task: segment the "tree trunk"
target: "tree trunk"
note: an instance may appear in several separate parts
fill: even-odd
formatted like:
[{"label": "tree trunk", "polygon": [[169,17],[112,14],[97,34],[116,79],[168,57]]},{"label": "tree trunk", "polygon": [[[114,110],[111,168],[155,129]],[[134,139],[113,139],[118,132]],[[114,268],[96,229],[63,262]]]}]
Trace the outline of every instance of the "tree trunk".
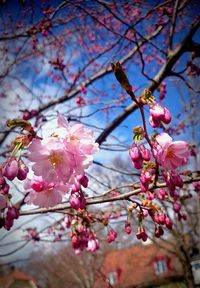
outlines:
[{"label": "tree trunk", "polygon": [[187,263],[185,266],[186,269],[183,269],[186,271],[184,271],[186,283],[188,288],[195,288],[195,284],[193,275],[190,263]]},{"label": "tree trunk", "polygon": [[186,282],[187,288],[195,288],[194,276],[193,275],[192,267],[190,263],[190,258],[187,252],[182,246],[181,249],[185,259],[184,263],[182,263],[183,267],[184,277]]}]

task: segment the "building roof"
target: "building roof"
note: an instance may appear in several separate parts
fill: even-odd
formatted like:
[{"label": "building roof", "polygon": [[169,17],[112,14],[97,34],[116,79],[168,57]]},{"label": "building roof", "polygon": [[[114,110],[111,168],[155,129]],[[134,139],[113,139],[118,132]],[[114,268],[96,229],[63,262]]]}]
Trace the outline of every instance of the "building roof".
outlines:
[{"label": "building roof", "polygon": [[30,287],[34,288],[38,287],[36,285],[36,280],[30,275],[26,274],[23,272],[18,270],[14,270],[13,272],[6,276],[0,279],[0,288],[6,288],[10,286],[14,281],[21,281],[28,282],[30,285]]},{"label": "building roof", "polygon": [[[100,277],[95,284],[94,288],[103,287],[110,287],[106,283],[105,279],[109,273],[116,272],[117,274],[117,284],[113,287],[136,287],[145,283],[150,283],[164,279],[182,275],[182,267],[178,259],[173,254],[164,249],[167,248],[165,243],[161,243],[164,244],[164,248],[162,248],[155,244],[141,245],[143,244],[136,245],[130,248],[119,250],[113,251],[106,255],[104,263],[102,269],[102,274],[106,277]],[[155,271],[154,263],[160,260],[164,260],[167,265],[167,272],[157,275]]]}]

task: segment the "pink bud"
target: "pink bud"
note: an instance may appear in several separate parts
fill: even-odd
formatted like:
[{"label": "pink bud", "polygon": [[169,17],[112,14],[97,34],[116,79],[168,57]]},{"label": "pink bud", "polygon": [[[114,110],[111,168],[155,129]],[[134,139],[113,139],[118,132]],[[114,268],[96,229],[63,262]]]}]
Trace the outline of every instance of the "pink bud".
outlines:
[{"label": "pink bud", "polygon": [[172,229],[173,225],[173,223],[172,223],[170,218],[167,216],[166,215],[165,222],[166,226],[170,231]]},{"label": "pink bud", "polygon": [[181,188],[183,187],[183,181],[180,176],[181,175],[176,174],[172,174],[174,175],[171,175],[171,179],[174,185]]},{"label": "pink bud", "polygon": [[4,225],[3,225],[5,229],[9,231],[13,225],[14,221],[12,218],[5,218],[4,221]]},{"label": "pink bud", "polygon": [[76,178],[81,185],[85,188],[89,187],[88,186],[89,179],[88,178],[86,175],[78,175]]},{"label": "pink bud", "polygon": [[135,143],[134,143],[129,151],[129,154],[132,160],[132,161],[136,161],[140,159],[141,158],[140,151]]},{"label": "pink bud", "polygon": [[77,234],[73,234],[71,237],[72,248],[73,247],[75,249],[77,249],[79,245],[79,243]]},{"label": "pink bud", "polygon": [[107,235],[107,242],[109,243],[113,242],[116,238],[117,237],[117,233],[112,229],[110,230],[109,231]]},{"label": "pink bud", "polygon": [[125,230],[128,235],[131,234],[132,229],[131,228],[130,222],[126,221],[125,224]]},{"label": "pink bud", "polygon": [[143,231],[141,237],[142,241],[146,242],[148,238],[148,236],[145,231]]},{"label": "pink bud", "polygon": [[83,194],[81,193],[73,193],[69,198],[69,202],[72,208],[77,210],[80,209],[85,209],[86,203],[86,201]]},{"label": "pink bud", "polygon": [[134,164],[135,169],[139,169],[137,170],[142,169],[143,165],[143,161],[142,158],[138,158],[140,159],[133,161],[133,166]]},{"label": "pink bud", "polygon": [[155,237],[159,238],[161,236],[164,234],[164,231],[162,227],[160,226],[159,226],[155,228],[155,232],[154,233]]},{"label": "pink bud", "polygon": [[142,143],[140,146],[140,152],[142,157],[144,161],[149,161],[150,159],[150,152],[147,148],[146,149]]},{"label": "pink bud", "polygon": [[74,193],[80,191],[81,187],[81,184],[77,181],[75,181],[74,185],[73,183],[71,187],[72,189],[72,193]]},{"label": "pink bud", "polygon": [[8,210],[6,216],[7,219],[18,219],[19,217],[19,211],[16,207],[12,206],[7,208],[9,209]]},{"label": "pink bud", "polygon": [[139,227],[138,228],[136,235],[137,239],[141,239],[145,242],[148,238],[147,234],[146,233],[143,228]]},{"label": "pink bud", "polygon": [[176,201],[173,205],[173,210],[174,208],[175,213],[179,213],[179,212],[181,208],[181,204],[177,202]]},{"label": "pink bud", "polygon": [[23,113],[23,119],[25,120],[29,120],[31,117],[31,113],[27,110],[26,109]]},{"label": "pink bud", "polygon": [[158,197],[159,199],[164,200],[167,195],[168,195],[165,189],[164,188],[160,188],[159,190]]},{"label": "pink bud", "polygon": [[99,240],[96,238],[92,238],[91,240],[90,238],[87,244],[87,250],[93,252],[97,250],[98,250],[100,245],[99,244]]},{"label": "pink bud", "polygon": [[196,193],[200,192],[200,181],[196,182],[193,182],[193,185],[195,192],[198,192]]},{"label": "pink bud", "polygon": [[33,117],[37,116],[38,112],[38,111],[34,109],[32,110],[31,110],[30,114],[31,112],[31,117]]},{"label": "pink bud", "polygon": [[196,151],[194,147],[192,147],[190,151],[190,155],[193,157],[196,157],[197,155]]},{"label": "pink bud", "polygon": [[148,185],[149,187],[148,183],[140,183],[140,187],[142,192],[144,192],[148,191]]},{"label": "pink bud", "polygon": [[18,164],[17,160],[13,158],[14,159],[9,160],[11,161],[6,162],[3,168],[3,174],[7,179],[11,181],[17,176],[18,172]]},{"label": "pink bud", "polygon": [[165,124],[169,124],[171,121],[171,116],[170,111],[166,108],[164,108],[164,115],[162,119],[162,120]]},{"label": "pink bud", "polygon": [[152,117],[153,121],[160,122],[163,118],[165,112],[163,107],[157,103],[154,104],[149,106],[150,114]]},{"label": "pink bud", "polygon": [[25,180],[27,176],[29,170],[27,166],[26,166],[22,160],[19,160],[18,163],[18,169],[19,167],[17,177],[19,180]]},{"label": "pink bud", "polygon": [[8,194],[10,186],[9,186],[6,182],[1,189],[1,192],[4,194]]},{"label": "pink bud", "polygon": [[166,216],[164,213],[159,213],[159,223],[160,225],[164,225],[165,224],[165,220]]},{"label": "pink bud", "polygon": [[159,122],[154,119],[153,118],[150,114],[149,121],[150,125],[154,128],[156,128],[160,126],[160,122]]},{"label": "pink bud", "polygon": [[153,192],[148,192],[146,196],[146,199],[149,200],[154,200],[156,198],[156,194]]},{"label": "pink bud", "polygon": [[169,124],[171,120],[171,116],[170,111],[166,108],[161,106],[160,104],[156,103],[152,105],[150,105],[150,116],[149,120],[150,124],[153,128],[159,127],[162,122],[166,124]]}]

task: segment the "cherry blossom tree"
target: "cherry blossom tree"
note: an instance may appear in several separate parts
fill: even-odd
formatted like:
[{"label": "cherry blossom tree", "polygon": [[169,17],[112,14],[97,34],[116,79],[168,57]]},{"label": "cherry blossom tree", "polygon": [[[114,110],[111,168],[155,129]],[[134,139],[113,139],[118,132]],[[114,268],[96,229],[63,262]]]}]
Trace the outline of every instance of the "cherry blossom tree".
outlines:
[{"label": "cherry blossom tree", "polygon": [[[125,233],[131,233],[131,222],[134,217],[137,223],[136,238],[146,241],[149,235],[145,224],[148,218],[154,225],[153,234],[157,237],[162,236],[166,230],[172,230],[173,222],[170,217],[163,209],[162,203],[171,205],[179,221],[185,221],[181,203],[182,192],[185,185],[193,183],[199,193],[199,168],[191,169],[198,142],[190,143],[192,129],[199,129],[199,124],[191,111],[198,107],[198,92],[194,80],[199,78],[198,62],[200,45],[198,39],[200,22],[198,1],[164,1],[157,3],[147,3],[141,0],[129,1],[58,1],[54,4],[48,1],[24,1],[15,8],[7,1],[2,2],[0,39],[1,67],[1,134],[0,206],[1,212],[0,225],[2,229],[12,232],[13,223],[29,215],[43,214],[60,216],[54,222],[40,231],[32,227],[28,227],[25,237],[27,242],[41,240],[44,232],[57,240],[64,239],[68,231],[72,245],[76,253],[86,250],[93,252],[99,249],[101,245],[98,233],[99,227],[105,231],[105,238],[109,243],[115,241],[117,233],[110,223],[121,216]],[[132,180],[122,185],[116,181],[116,185],[110,186],[102,182],[101,175],[94,175],[95,164],[109,172],[109,163],[116,153],[122,157],[129,155],[129,161],[132,166]],[[115,203],[122,203],[120,211],[115,209]],[[189,96],[192,90],[193,102]],[[195,121],[187,121],[188,117]],[[15,249],[7,254],[15,253]]]}]

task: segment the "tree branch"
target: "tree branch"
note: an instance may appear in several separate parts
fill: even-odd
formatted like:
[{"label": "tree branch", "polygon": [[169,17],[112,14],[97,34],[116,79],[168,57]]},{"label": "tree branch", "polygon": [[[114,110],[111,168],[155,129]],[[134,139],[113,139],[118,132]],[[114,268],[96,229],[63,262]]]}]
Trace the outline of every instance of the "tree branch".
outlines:
[{"label": "tree branch", "polygon": [[[140,194],[142,189],[138,188],[125,193],[111,197],[107,197],[103,196],[86,198],[86,204],[87,206],[95,204],[99,204],[112,202],[124,200],[127,200],[132,196]],[[53,207],[49,208],[40,208],[28,211],[21,211],[20,215],[22,216],[26,215],[41,214],[51,212],[56,212],[68,209],[72,208],[70,207],[72,206],[68,203],[62,203],[64,204],[59,204]],[[156,185],[152,185],[149,187],[149,191],[155,189],[160,188],[167,187],[166,183],[159,183]],[[195,177],[195,179],[184,180],[183,183],[186,184],[191,184],[189,183],[200,181],[200,177]],[[129,186],[133,186],[133,184],[129,184]],[[107,193],[108,192],[104,193],[106,195]]]}]

